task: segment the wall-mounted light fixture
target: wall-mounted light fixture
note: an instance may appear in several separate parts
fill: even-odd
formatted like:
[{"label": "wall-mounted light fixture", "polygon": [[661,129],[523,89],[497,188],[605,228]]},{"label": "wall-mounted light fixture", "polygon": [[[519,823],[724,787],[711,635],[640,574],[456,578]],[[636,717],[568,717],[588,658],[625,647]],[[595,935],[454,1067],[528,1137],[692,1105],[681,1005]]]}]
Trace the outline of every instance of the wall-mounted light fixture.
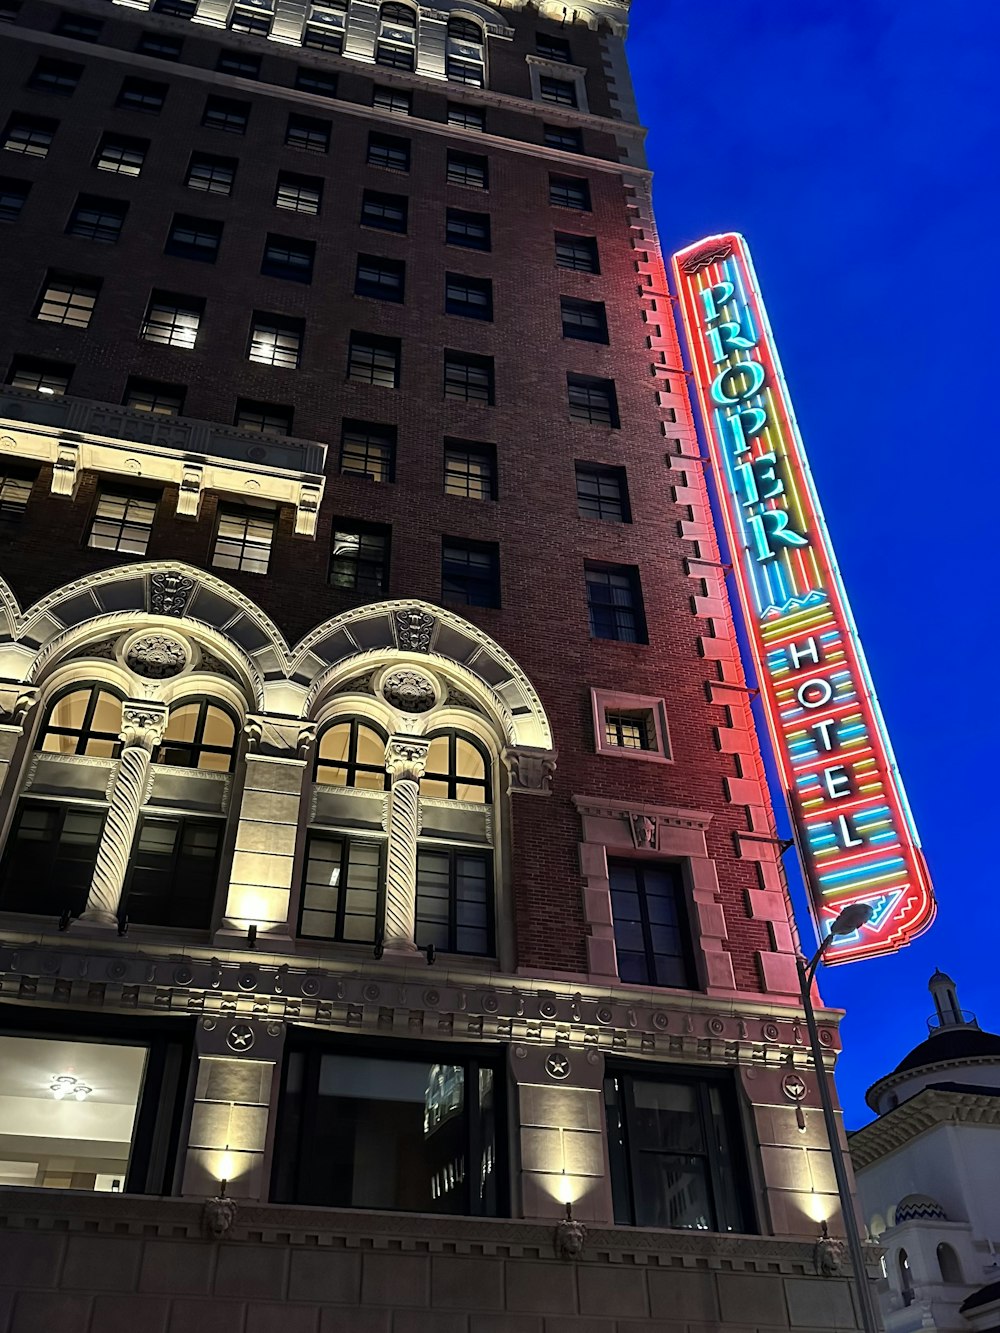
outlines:
[{"label": "wall-mounted light fixture", "polygon": [[554,1248],[558,1257],[564,1259],[573,1259],[579,1257],[584,1248],[586,1240],[586,1227],[573,1217],[572,1208],[574,1197],[572,1182],[566,1175],[563,1167],[558,1195],[565,1208],[565,1217],[556,1224],[554,1236]]}]

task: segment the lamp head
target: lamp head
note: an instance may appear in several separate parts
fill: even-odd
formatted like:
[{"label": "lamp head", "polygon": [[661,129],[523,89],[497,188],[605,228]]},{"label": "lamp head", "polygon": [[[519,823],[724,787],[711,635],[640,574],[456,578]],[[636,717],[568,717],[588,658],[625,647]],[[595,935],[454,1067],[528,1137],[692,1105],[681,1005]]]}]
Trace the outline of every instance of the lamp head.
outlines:
[{"label": "lamp head", "polygon": [[850,904],[842,910],[830,926],[829,934],[834,937],[850,935],[854,934],[870,920],[873,914],[873,910],[870,904],[861,901]]}]

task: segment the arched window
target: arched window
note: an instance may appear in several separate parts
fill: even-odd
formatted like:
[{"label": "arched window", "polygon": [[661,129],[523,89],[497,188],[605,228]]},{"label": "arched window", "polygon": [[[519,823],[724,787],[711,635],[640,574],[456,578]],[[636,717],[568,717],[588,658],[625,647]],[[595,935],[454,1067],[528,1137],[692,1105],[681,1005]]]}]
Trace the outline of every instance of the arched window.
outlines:
[{"label": "arched window", "polygon": [[481,25],[470,19],[456,16],[449,19],[447,29],[446,75],[449,81],[459,82],[478,87],[485,86],[484,67],[485,63],[484,48],[484,33]]},{"label": "arched window", "polygon": [[482,45],[483,35],[482,30],[479,24],[469,19],[458,17],[454,17],[448,20],[448,36],[458,41]]},{"label": "arched window", "polygon": [[964,1280],[957,1254],[951,1246],[942,1242],[937,1247],[937,1258],[942,1282],[949,1284],[962,1284]]},{"label": "arched window", "polygon": [[335,721],[323,731],[318,742],[314,780],[319,783],[380,791],[388,789],[389,781],[385,766],[386,734],[372,723],[355,718]]},{"label": "arched window", "polygon": [[398,26],[416,28],[416,17],[414,11],[407,5],[396,3],[385,3],[380,10],[380,20]]},{"label": "arched window", "polygon": [[234,759],[237,730],[236,718],[229,710],[206,699],[178,703],[171,707],[162,742],[155,755],[155,763],[223,772],[232,770]]},{"label": "arched window", "polygon": [[900,1279],[900,1287],[904,1305],[910,1305],[914,1298],[912,1273],[906,1251],[901,1249],[898,1255],[898,1264]]},{"label": "arched window", "polygon": [[483,804],[491,801],[490,764],[486,749],[477,741],[453,730],[433,735],[429,745],[425,772],[420,784],[421,797],[455,800]]},{"label": "arched window", "polygon": [[409,6],[397,3],[385,3],[379,9],[379,28],[376,49],[376,64],[411,71],[415,68],[416,38],[416,14]]},{"label": "arched window", "polygon": [[100,685],[86,685],[66,690],[51,703],[35,747],[45,752],[100,757],[115,757],[119,750],[122,721],[122,701],[117,694]]}]

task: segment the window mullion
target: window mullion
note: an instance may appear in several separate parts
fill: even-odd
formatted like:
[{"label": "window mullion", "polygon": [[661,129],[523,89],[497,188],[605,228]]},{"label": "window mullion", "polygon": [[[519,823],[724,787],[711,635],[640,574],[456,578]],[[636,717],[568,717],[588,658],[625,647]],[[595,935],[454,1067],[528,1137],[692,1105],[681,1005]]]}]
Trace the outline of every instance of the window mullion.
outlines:
[{"label": "window mullion", "polygon": [[340,870],[338,887],[337,908],[334,937],[336,941],[343,942],[344,936],[346,909],[347,884],[350,862],[350,839],[346,836],[342,836],[340,850]]},{"label": "window mullion", "polygon": [[457,951],[458,865],[458,849],[451,849],[449,853],[449,927],[448,931],[449,943],[449,950],[453,952]]},{"label": "window mullion", "polygon": [[626,1075],[617,1080],[621,1089],[620,1109],[624,1113],[620,1116],[625,1145],[626,1158],[629,1166],[627,1183],[632,1225],[638,1224],[638,1212],[636,1196],[636,1184],[640,1177],[639,1173],[641,1165],[639,1153],[634,1147],[632,1128],[635,1122],[636,1114],[633,1092],[632,1079]]},{"label": "window mullion", "polygon": [[648,974],[648,984],[657,985],[657,978],[656,957],[653,947],[644,873],[642,866],[636,865],[636,872],[640,916]]},{"label": "window mullion", "polygon": [[707,1173],[710,1192],[709,1202],[712,1214],[712,1226],[715,1231],[720,1230],[719,1201],[723,1196],[718,1166],[718,1152],[714,1150],[713,1136],[711,1132],[712,1122],[709,1086],[706,1081],[700,1081],[697,1086],[703,1145],[704,1158],[707,1164]]}]

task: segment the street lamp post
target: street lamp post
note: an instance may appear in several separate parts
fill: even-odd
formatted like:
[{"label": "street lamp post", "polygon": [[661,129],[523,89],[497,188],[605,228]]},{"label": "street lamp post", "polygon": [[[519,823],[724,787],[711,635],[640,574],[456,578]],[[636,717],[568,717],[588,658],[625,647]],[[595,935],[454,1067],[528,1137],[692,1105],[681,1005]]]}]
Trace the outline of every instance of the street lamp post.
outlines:
[{"label": "street lamp post", "polygon": [[855,933],[871,917],[871,908],[865,903],[854,903],[845,908],[831,925],[829,933],[814,956],[807,964],[801,956],[796,959],[801,994],[822,1108],[832,1159],[864,1333],[879,1333],[866,1272],[862,1242],[857,1223],[846,1163],[840,1139],[821,1043],[811,1000],[811,987],[818,967],[835,937]]}]

